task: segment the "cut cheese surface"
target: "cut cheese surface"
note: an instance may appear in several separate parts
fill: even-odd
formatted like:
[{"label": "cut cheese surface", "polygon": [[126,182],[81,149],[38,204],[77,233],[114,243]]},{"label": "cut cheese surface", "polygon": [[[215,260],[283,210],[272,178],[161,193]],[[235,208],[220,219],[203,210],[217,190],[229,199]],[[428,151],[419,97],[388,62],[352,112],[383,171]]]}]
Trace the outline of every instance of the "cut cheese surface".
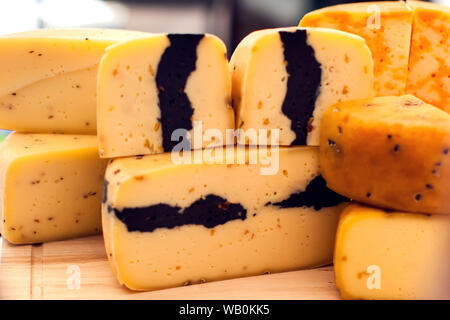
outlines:
[{"label": "cut cheese surface", "polygon": [[414,11],[414,24],[411,45],[411,53],[409,63],[409,71],[406,92],[413,94],[427,102],[436,106],[450,113],[450,8],[446,6],[442,6],[435,4],[418,1],[408,1],[407,3]]},{"label": "cut cheese surface", "polygon": [[93,29],[43,29],[34,31],[2,36],[0,38],[1,47],[0,58],[2,62],[0,66],[0,128],[28,132],[96,134],[96,84],[98,64],[105,51],[106,47],[121,41],[145,35],[145,33],[121,30]]},{"label": "cut cheese surface", "polygon": [[101,195],[106,162],[98,157],[97,140],[95,136],[81,135],[34,134],[12,133],[0,144],[0,197],[1,235],[10,242],[16,244],[35,243],[72,238],[100,233],[101,229]]},{"label": "cut cheese surface", "polygon": [[[231,148],[232,153],[218,156],[222,163],[200,162],[176,165],[172,162],[170,154],[164,154],[115,159],[107,166],[102,216],[104,237],[108,257],[119,282],[134,290],[152,290],[209,281],[317,266],[329,263],[332,255],[337,218],[348,200],[327,189],[319,173],[318,148],[271,149],[269,154],[255,149]],[[260,169],[278,154],[279,158],[278,170],[271,175],[261,175]],[[202,155],[202,151],[194,151],[192,159]],[[252,165],[254,157],[260,161]]]},{"label": "cut cheese surface", "polygon": [[370,2],[354,3],[331,6],[308,13],[301,20],[299,26],[306,27],[319,27],[337,29],[358,35],[364,38],[372,53],[374,61],[374,86],[376,96],[400,95],[405,93],[408,70],[408,61],[413,17],[411,9],[402,1],[386,1],[384,2]]},{"label": "cut cheese surface", "polygon": [[[101,62],[98,81],[98,130],[100,153],[103,158],[169,152],[182,138],[191,142],[191,148],[201,148],[204,142],[209,146],[222,145],[224,141],[203,141],[192,131],[197,123],[201,123],[200,134],[204,134],[208,129],[215,129],[225,138],[225,129],[234,129],[234,115],[231,106],[231,87],[225,46],[221,40],[210,34],[160,34],[126,42],[108,48]],[[184,129],[181,133],[177,134],[177,129]]]},{"label": "cut cheese surface", "polygon": [[373,68],[371,54],[363,39],[357,36],[335,30],[298,28],[288,28],[261,30],[248,35],[237,47],[230,61],[230,71],[232,75],[233,104],[236,115],[236,126],[244,131],[257,130],[259,141],[254,141],[243,134],[239,136],[239,143],[244,144],[262,144],[260,129],[266,129],[269,138],[274,130],[279,130],[279,142],[281,146],[298,145],[318,145],[320,121],[324,110],[336,102],[345,100],[371,97],[373,93]]},{"label": "cut cheese surface", "polygon": [[357,204],[351,204],[345,209],[340,218],[336,241],[334,261],[336,284],[344,298],[349,299],[450,299],[450,259],[448,254],[450,249],[450,220],[449,216],[417,214],[398,212],[387,212],[383,210]]},{"label": "cut cheese surface", "polygon": [[445,112],[410,95],[396,97],[380,97],[346,102],[338,104],[328,109],[323,118],[321,136],[321,169],[328,186],[335,191],[357,201],[392,209],[416,212],[450,214],[450,115]]}]

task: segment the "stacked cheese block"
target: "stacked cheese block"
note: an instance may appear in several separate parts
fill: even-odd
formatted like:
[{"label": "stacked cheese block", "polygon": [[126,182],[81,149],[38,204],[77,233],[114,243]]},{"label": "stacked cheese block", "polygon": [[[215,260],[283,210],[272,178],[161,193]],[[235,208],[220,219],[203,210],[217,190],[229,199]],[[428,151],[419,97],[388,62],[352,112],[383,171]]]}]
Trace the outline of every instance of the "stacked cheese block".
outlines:
[{"label": "stacked cheese block", "polygon": [[345,298],[419,298],[442,297],[448,295],[450,222],[450,115],[405,92],[413,94],[449,112],[449,10],[417,2],[385,2],[372,4],[356,4],[326,8],[306,15],[298,27],[261,30],[248,35],[238,46],[228,65],[225,45],[218,38],[208,34],[148,34],[115,30],[45,30],[0,37],[0,128],[15,130],[0,146],[0,170],[1,234],[12,243],[37,243],[103,232],[107,256],[120,283],[137,290],[151,290],[208,281],[319,266],[332,262],[333,249],[337,284]]},{"label": "stacked cheese block", "polygon": [[[158,35],[119,44],[108,49],[100,65],[98,95],[98,130],[101,156],[106,157],[128,157],[112,160],[106,171],[103,211],[103,228],[108,257],[120,282],[133,289],[149,290],[215,280],[324,265],[331,262],[338,216],[348,200],[327,188],[319,170],[317,135],[320,118],[327,105],[352,98],[366,98],[372,96],[373,80],[371,55],[363,39],[340,31],[287,28],[257,32],[245,38],[231,58],[231,83],[224,45],[212,35]],[[261,145],[258,138],[268,138],[272,131],[266,131],[263,137],[255,134],[256,144],[243,139],[247,129],[267,129],[284,130],[281,136],[282,147]],[[240,129],[238,136],[239,145],[223,148],[225,129],[235,129],[235,122]],[[176,164],[173,157],[179,145],[177,138],[189,140],[187,148],[183,148],[183,163]],[[208,136],[208,129],[215,129],[219,137],[213,141],[201,141]],[[185,135],[177,135],[174,143],[173,131],[179,128],[186,129]],[[230,108],[232,93],[237,120]],[[201,131],[196,135],[196,122],[201,122]],[[308,138],[314,147],[306,147]],[[316,126],[312,132],[306,128]]]},{"label": "stacked cheese block", "polygon": [[354,200],[368,205],[351,204],[340,219],[334,258],[337,285],[344,298],[415,299],[450,297],[449,275],[450,267],[450,167],[450,115],[435,107],[427,104],[412,95],[396,97],[384,97],[346,102],[331,107],[324,116],[322,125],[321,146],[321,163],[323,174],[330,188]]},{"label": "stacked cheese block", "polygon": [[337,285],[344,298],[361,299],[426,299],[450,297],[450,169],[450,116],[445,112],[411,95],[402,96],[405,92],[414,94],[444,110],[449,111],[450,84],[449,41],[450,9],[440,6],[413,1],[407,2],[359,3],[326,8],[307,14],[299,25],[327,27],[344,30],[363,36],[371,49],[374,59],[375,87],[377,98],[338,103],[327,110],[323,117],[320,139],[321,151],[321,166],[327,185],[333,190],[365,205],[354,203],[347,207],[341,217],[337,234],[334,260]]},{"label": "stacked cheese block", "polygon": [[96,135],[96,85],[98,64],[108,46],[124,40],[141,36],[141,33],[118,30],[41,30],[0,37],[1,52],[0,77],[0,128],[19,131],[11,134],[0,146],[0,171],[1,233],[8,241],[18,244],[43,242],[100,233],[101,229],[100,209],[103,180],[106,161],[99,158]]}]

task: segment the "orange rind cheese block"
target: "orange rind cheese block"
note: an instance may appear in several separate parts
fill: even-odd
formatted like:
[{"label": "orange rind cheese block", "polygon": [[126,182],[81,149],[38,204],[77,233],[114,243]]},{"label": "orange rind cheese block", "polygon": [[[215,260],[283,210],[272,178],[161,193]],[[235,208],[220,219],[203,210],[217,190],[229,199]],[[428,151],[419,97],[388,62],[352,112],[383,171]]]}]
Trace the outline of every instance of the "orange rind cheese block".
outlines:
[{"label": "orange rind cheese block", "polygon": [[413,212],[450,214],[450,114],[430,105],[411,95],[396,97],[383,97],[345,102],[333,106],[326,111],[323,117],[320,141],[320,154],[321,170],[329,188],[354,200],[386,208]]},{"label": "orange rind cheese block", "polygon": [[402,1],[388,1],[384,2],[371,2],[346,4],[328,7],[311,12],[304,16],[298,26],[307,27],[319,27],[336,29],[362,36],[371,50],[374,61],[374,72],[375,80],[374,87],[376,96],[400,95],[405,93],[406,82],[408,70],[408,62],[413,14],[411,9]]},{"label": "orange rind cheese block", "polygon": [[409,63],[409,70],[406,91],[417,96],[425,101],[438,107],[450,113],[450,7],[418,1],[411,1],[407,3],[414,11],[414,20]]},{"label": "orange rind cheese block", "polygon": [[372,207],[361,205],[355,203],[348,206],[341,215],[337,233],[334,260],[336,284],[344,299],[450,299],[450,259],[448,253],[450,249],[450,216],[433,215],[386,211]]}]

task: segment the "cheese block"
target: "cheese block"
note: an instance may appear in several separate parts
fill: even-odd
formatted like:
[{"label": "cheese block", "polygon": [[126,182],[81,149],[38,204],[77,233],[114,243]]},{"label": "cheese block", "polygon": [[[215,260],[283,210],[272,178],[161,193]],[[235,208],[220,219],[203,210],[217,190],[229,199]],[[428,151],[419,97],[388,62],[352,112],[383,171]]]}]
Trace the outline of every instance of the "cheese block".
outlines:
[{"label": "cheese block", "polygon": [[0,53],[0,117],[0,128],[26,132],[96,134],[96,84],[98,64],[106,48],[112,44],[128,39],[144,35],[144,33],[123,30],[93,29],[43,29],[29,32],[0,36],[0,45],[2,49]]},{"label": "cheese block", "polygon": [[345,4],[328,7],[311,12],[303,17],[299,25],[303,27],[320,27],[336,29],[356,34],[364,38],[372,53],[374,61],[374,74],[375,78],[374,87],[376,96],[400,95],[405,93],[412,24],[412,12],[403,1],[385,1],[383,2],[369,2]]},{"label": "cheese block", "polygon": [[[288,28],[261,30],[250,34],[238,45],[230,61],[230,71],[232,75],[233,104],[236,114],[237,127],[241,129],[238,142],[242,144],[264,145],[267,138],[273,139],[273,134],[279,135],[279,142],[281,146],[298,145],[318,145],[320,120],[325,109],[336,102],[350,99],[367,98],[372,96],[373,80],[371,55],[362,38],[335,30],[299,28]],[[249,134],[256,130],[256,137]]]},{"label": "cheese block", "polygon": [[414,25],[411,43],[411,51],[409,63],[409,69],[407,85],[407,92],[415,95],[427,102],[436,106],[450,113],[450,14],[450,8],[446,6],[441,6],[436,4],[416,1],[410,1],[406,3],[414,10]]},{"label": "cheese block", "polygon": [[324,114],[321,135],[321,166],[323,175],[329,187],[335,191],[357,201],[393,209],[415,212],[450,214],[450,115],[443,111],[409,95],[397,97],[380,97],[346,102],[333,106]]},{"label": "cheese block", "polygon": [[[168,153],[157,155],[115,159],[107,166],[102,214],[104,236],[108,257],[119,282],[134,290],[151,290],[223,279],[318,266],[331,263],[335,232],[340,211],[346,204],[347,199],[327,189],[319,171],[318,148],[308,147],[293,147],[260,151],[256,149],[228,148],[226,152],[220,148],[203,152],[198,150],[184,160],[199,159],[190,163],[175,164]],[[272,165],[275,169],[269,174],[261,174],[266,169]],[[213,151],[214,155],[213,162],[206,155]]]},{"label": "cheese block", "polygon": [[450,299],[450,258],[448,254],[450,250],[450,220],[448,216],[386,211],[372,207],[356,204],[351,204],[345,209],[341,216],[337,233],[334,263],[336,284],[344,299]]},{"label": "cheese block", "polygon": [[2,237],[15,244],[38,243],[101,233],[101,198],[106,161],[98,157],[97,140],[95,136],[83,135],[36,134],[11,133],[0,145],[0,229]]},{"label": "cheese block", "polygon": [[[234,115],[231,106],[231,86],[225,46],[221,40],[210,34],[157,34],[145,38],[128,41],[108,48],[100,63],[98,85],[98,130],[100,154],[104,158],[112,157],[159,153],[171,151],[178,143],[188,143],[190,148],[199,149],[206,146],[222,145],[225,140],[226,129],[234,129]],[[211,141],[202,138],[209,130],[213,130],[224,138]]]}]

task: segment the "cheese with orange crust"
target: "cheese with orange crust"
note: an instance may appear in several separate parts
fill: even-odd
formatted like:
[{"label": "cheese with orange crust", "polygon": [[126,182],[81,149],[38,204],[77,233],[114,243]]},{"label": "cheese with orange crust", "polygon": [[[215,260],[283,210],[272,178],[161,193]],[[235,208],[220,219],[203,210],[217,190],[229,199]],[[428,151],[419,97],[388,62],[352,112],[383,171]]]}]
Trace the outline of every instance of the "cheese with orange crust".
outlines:
[{"label": "cheese with orange crust", "polygon": [[300,22],[299,26],[306,27],[320,27],[336,29],[356,34],[364,38],[371,50],[374,61],[375,91],[376,96],[395,95],[400,95],[405,93],[410,45],[412,22],[412,11],[403,1],[388,1],[384,2],[370,2],[345,4],[328,7],[311,12],[305,15]]},{"label": "cheese with orange crust", "polygon": [[410,1],[406,3],[414,10],[414,21],[411,45],[411,50],[409,64],[409,70],[406,91],[417,96],[426,102],[434,105],[450,113],[450,7],[418,1]]},{"label": "cheese with orange crust", "polygon": [[333,106],[324,114],[321,131],[320,157],[322,174],[331,189],[354,200],[387,208],[414,212],[450,214],[450,115],[436,107],[427,104],[411,95],[396,97],[382,97],[344,102]]},{"label": "cheese with orange crust", "polygon": [[419,214],[387,211],[354,203],[348,206],[341,215],[337,233],[334,260],[336,284],[344,299],[450,299],[450,293],[450,220],[450,216]]}]

